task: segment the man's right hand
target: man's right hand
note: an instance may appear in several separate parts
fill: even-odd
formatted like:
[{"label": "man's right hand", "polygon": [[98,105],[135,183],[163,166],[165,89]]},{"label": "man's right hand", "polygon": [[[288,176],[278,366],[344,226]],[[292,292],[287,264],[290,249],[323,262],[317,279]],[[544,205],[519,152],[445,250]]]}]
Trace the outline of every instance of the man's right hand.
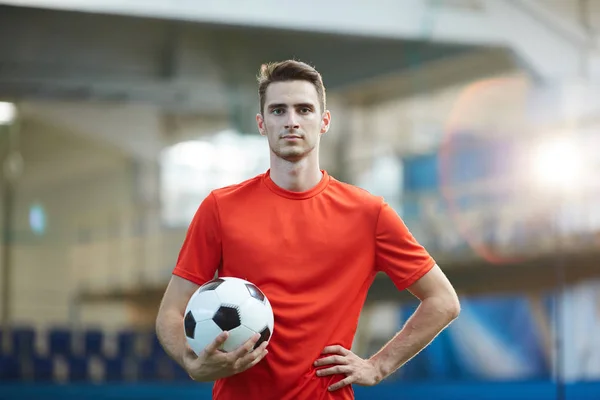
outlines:
[{"label": "man's right hand", "polygon": [[266,349],[268,342],[264,342],[257,348],[253,350],[254,346],[260,338],[259,334],[255,335],[244,344],[232,352],[226,353],[219,350],[222,345],[228,338],[228,332],[222,332],[211,344],[207,346],[201,354],[197,356],[188,346],[183,357],[183,361],[185,369],[193,380],[201,382],[208,382],[234,375],[244,371],[252,367],[262,360],[269,353]]}]

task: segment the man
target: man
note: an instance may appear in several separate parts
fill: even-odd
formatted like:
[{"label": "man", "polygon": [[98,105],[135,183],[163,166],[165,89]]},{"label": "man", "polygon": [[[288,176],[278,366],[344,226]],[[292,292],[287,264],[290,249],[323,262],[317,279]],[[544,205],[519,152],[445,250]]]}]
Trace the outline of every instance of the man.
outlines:
[{"label": "man", "polygon": [[[236,185],[215,190],[204,199],[190,225],[157,317],[157,334],[166,351],[197,381],[215,381],[213,395],[217,400],[260,399],[294,400],[313,399],[353,399],[352,384],[370,386],[381,382],[421,350],[459,314],[459,304],[455,291],[433,259],[415,240],[392,208],[381,199],[361,189],[338,181],[318,166],[320,137],[328,131],[331,119],[321,76],[314,68],[295,60],[262,65],[259,78],[260,113],[256,117],[259,133],[266,137],[270,148],[270,169],[263,174]],[[275,324],[273,336],[253,351],[258,335],[233,353],[218,351],[228,334],[222,334],[197,357],[189,348],[184,338],[183,315],[188,299],[198,287],[214,277],[215,271],[220,276],[235,276],[251,281],[265,292],[274,310]],[[368,290],[379,270],[385,272],[400,290],[407,289],[422,302],[399,333],[371,358],[362,359],[350,351],[358,320]]]}]

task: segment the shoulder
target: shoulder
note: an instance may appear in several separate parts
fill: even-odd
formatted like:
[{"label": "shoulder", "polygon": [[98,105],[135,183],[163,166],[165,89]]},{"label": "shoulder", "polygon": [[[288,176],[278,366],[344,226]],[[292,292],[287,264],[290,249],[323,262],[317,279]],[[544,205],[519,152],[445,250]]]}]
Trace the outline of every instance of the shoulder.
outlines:
[{"label": "shoulder", "polygon": [[230,199],[235,199],[246,196],[250,192],[255,191],[259,187],[264,176],[264,173],[255,176],[244,181],[212,190],[209,194],[217,201],[226,201]]},{"label": "shoulder", "polygon": [[339,181],[333,177],[330,177],[330,194],[339,200],[349,204],[353,204],[362,208],[365,208],[372,212],[378,213],[385,201],[383,197],[371,193],[367,190],[351,184]]},{"label": "shoulder", "polygon": [[200,204],[198,214],[211,214],[220,220],[224,216],[231,214],[233,210],[238,209],[240,204],[246,203],[252,197],[252,193],[257,193],[261,184],[261,180],[264,174],[261,174],[254,177],[238,183],[213,189],[206,195]]}]

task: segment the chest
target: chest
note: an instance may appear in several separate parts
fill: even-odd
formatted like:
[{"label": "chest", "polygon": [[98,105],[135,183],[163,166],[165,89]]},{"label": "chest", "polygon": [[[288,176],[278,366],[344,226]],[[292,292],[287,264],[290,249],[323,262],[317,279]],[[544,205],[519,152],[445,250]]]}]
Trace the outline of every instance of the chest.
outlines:
[{"label": "chest", "polygon": [[318,203],[307,202],[300,205],[292,204],[288,207],[282,206],[241,209],[235,212],[237,218],[229,218],[222,226],[223,261],[221,272],[227,275],[242,277],[257,284],[276,284],[285,285],[288,290],[304,290],[308,287],[316,288],[324,284],[327,279],[341,273],[355,275],[359,279],[370,271],[374,257],[374,232],[355,214],[343,211],[332,211],[331,207],[324,207]]}]

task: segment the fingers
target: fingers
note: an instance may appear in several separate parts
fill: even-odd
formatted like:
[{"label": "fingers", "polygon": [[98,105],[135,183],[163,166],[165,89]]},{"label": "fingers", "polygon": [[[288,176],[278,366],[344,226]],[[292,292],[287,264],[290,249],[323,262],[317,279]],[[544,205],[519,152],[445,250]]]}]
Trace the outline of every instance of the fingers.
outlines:
[{"label": "fingers", "polygon": [[259,347],[254,350],[244,358],[242,365],[243,370],[248,369],[259,363],[268,353],[266,349],[268,342],[263,342]]},{"label": "fingers", "polygon": [[205,351],[207,355],[211,355],[217,352],[225,342],[230,334],[226,331],[224,331],[218,335],[205,349]]},{"label": "fingers", "polygon": [[269,352],[266,349],[268,342],[263,342],[259,347],[246,354],[242,357],[236,360],[236,369],[240,370],[244,370],[257,363]]},{"label": "fingers", "polygon": [[316,366],[321,366],[331,364],[348,364],[348,359],[343,356],[335,355],[334,356],[330,356],[318,359],[314,362],[315,367]]},{"label": "fingers", "polygon": [[337,374],[347,374],[351,372],[352,372],[352,368],[348,366],[341,365],[337,365],[329,368],[319,370],[315,373],[319,376],[327,376]]},{"label": "fingers", "polygon": [[260,357],[263,353],[268,352],[266,349],[268,342],[262,342],[260,346],[248,353],[241,359],[243,363],[250,363],[257,358]]},{"label": "fingers", "polygon": [[252,363],[259,357],[264,357],[264,354],[267,342],[262,343],[258,348],[254,349],[254,347],[260,338],[260,334],[255,334],[241,346],[227,355],[229,361],[237,373],[249,368]]},{"label": "fingers", "polygon": [[230,354],[230,360],[237,360],[243,357],[252,351],[255,345],[261,337],[258,333],[254,335],[241,346],[232,352]]},{"label": "fingers", "polygon": [[329,392],[330,391],[334,391],[346,386],[347,386],[353,383],[354,380],[352,376],[349,376],[344,379],[328,387]]},{"label": "fingers", "polygon": [[260,338],[260,334],[256,334],[253,336],[242,345],[233,351],[228,353],[223,353],[216,351],[219,350],[228,337],[227,332],[222,332],[205,350],[206,356],[212,359],[219,358],[226,364],[236,373],[242,372],[261,361],[265,357],[268,352],[266,348],[268,344],[267,340],[260,345],[255,350],[254,347]]},{"label": "fingers", "polygon": [[351,353],[350,351],[339,345],[335,345],[331,346],[328,346],[323,349],[322,354],[338,354],[344,356],[345,356]]}]

